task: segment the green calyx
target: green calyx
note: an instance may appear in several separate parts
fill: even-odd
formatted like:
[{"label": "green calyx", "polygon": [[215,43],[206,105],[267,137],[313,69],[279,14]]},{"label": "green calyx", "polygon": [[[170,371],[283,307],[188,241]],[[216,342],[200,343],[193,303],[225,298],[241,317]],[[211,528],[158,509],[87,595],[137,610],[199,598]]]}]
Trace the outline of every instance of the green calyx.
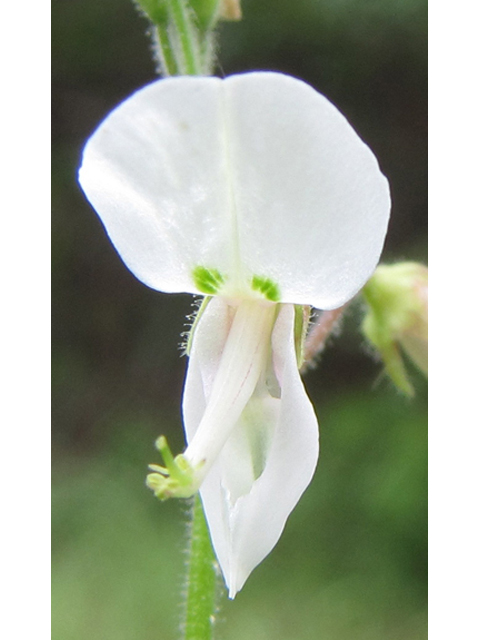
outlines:
[{"label": "green calyx", "polygon": [[304,354],[304,348],[311,312],[311,307],[307,305],[295,305],[294,308],[295,313],[294,324],[294,335],[295,349],[297,361],[297,365],[300,370],[305,361]]},{"label": "green calyx", "polygon": [[172,498],[188,498],[195,494],[199,489],[196,471],[182,453],[174,458],[165,437],[161,436],[155,443],[156,448],[162,455],[165,466],[153,464],[149,465],[149,469],[154,473],[147,474],[146,485],[153,491],[156,497],[163,501]]},{"label": "green calyx", "polygon": [[215,29],[219,20],[238,20],[241,16],[239,0],[133,0],[140,10],[151,22],[155,54],[161,74],[165,76],[192,75],[212,75],[215,63]]},{"label": "green calyx", "polygon": [[211,296],[207,296],[202,299],[200,304],[196,311],[193,315],[193,322],[190,328],[186,333],[185,354],[188,356],[190,356],[193,341],[193,337],[199,321],[201,317],[206,309],[208,304],[212,298]]},{"label": "green calyx", "polygon": [[197,23],[201,31],[205,32],[214,28],[219,16],[220,4],[220,0],[190,0],[190,5],[194,12],[196,17]]},{"label": "green calyx", "polygon": [[166,25],[168,22],[168,3],[164,0],[134,0],[135,3],[140,9],[154,24],[161,25]]}]

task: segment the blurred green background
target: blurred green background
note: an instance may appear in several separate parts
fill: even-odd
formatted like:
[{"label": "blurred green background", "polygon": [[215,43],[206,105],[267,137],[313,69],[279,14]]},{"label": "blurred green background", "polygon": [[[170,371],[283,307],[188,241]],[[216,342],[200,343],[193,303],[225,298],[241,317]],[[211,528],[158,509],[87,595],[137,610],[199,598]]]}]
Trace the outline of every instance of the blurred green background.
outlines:
[{"label": "blurred green background", "polygon": [[[54,0],[53,5],[53,423],[53,640],[173,640],[177,638],[186,510],[179,502],[159,504],[143,485],[147,464],[158,460],[152,441],[163,432],[177,452],[183,447],[180,407],[186,361],[178,349],[192,302],[189,296],[160,294],[144,287],[125,268],[105,236],[101,224],[75,184],[82,145],[103,116],[131,92],[156,77],[145,23],[128,0]],[[349,311],[342,335],[326,350],[320,366],[304,379],[320,419],[322,452],[316,477],[289,520],[278,546],[254,573],[234,602],[224,602],[218,635],[225,640],[418,640],[426,636],[426,384],[413,373],[418,395],[406,402],[384,378],[358,333],[359,304]],[[392,186],[393,211],[384,260],[426,259],[426,0],[243,0],[243,21],[222,25],[219,34],[219,74],[256,69],[281,70],[306,80],[335,102],[376,154]]]}]

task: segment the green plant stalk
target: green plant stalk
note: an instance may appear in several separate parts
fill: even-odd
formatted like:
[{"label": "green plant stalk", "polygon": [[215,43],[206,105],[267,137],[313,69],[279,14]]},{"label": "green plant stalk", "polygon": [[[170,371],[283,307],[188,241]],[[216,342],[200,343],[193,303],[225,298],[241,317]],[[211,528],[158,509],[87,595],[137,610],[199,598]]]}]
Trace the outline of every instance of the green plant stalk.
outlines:
[{"label": "green plant stalk", "polygon": [[203,67],[197,35],[197,30],[192,21],[192,13],[187,7],[185,0],[168,0],[168,8],[170,19],[175,28],[179,46],[182,54],[182,60],[177,62],[181,75],[202,75],[203,71]]},{"label": "green plant stalk", "polygon": [[180,75],[174,50],[171,45],[171,39],[167,25],[163,23],[161,24],[156,24],[154,27],[156,35],[156,43],[158,47],[158,54],[162,75],[171,76]]},{"label": "green plant stalk", "polygon": [[192,517],[188,555],[189,553],[186,593],[184,627],[184,640],[212,640],[217,609],[218,573],[216,557],[213,550],[200,496],[196,493],[192,509]]}]

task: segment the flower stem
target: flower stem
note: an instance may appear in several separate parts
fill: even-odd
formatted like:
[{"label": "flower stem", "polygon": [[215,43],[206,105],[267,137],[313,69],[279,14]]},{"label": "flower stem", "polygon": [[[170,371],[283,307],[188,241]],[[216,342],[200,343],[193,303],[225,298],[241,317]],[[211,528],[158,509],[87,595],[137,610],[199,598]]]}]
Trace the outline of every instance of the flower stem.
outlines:
[{"label": "flower stem", "polygon": [[174,50],[172,47],[168,26],[163,23],[155,24],[155,35],[154,33],[157,55],[159,59],[160,67],[159,72],[165,76],[172,76],[179,75],[179,70]]},{"label": "flower stem", "polygon": [[184,0],[168,0],[169,13],[171,21],[175,28],[179,46],[181,51],[181,61],[177,60],[180,75],[202,75],[202,63],[199,46],[196,27],[193,22],[192,14]]},{"label": "flower stem", "polygon": [[183,640],[212,640],[217,607],[218,575],[216,558],[212,547],[200,497],[198,493],[194,498],[190,536],[186,596]]}]

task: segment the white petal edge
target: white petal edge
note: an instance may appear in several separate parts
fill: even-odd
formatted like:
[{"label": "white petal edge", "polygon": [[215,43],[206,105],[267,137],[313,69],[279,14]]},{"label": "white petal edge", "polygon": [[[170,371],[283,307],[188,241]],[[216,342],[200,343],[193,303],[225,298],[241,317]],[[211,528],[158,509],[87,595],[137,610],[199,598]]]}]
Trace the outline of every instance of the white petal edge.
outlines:
[{"label": "white petal edge", "polygon": [[159,80],[134,93],[109,114],[89,139],[84,149],[79,181],[88,199],[99,215],[114,246],[129,269],[145,284],[160,291],[200,293],[192,279],[192,271],[196,266],[215,267],[223,272],[228,271],[231,237],[229,221],[225,214],[229,209],[223,135],[221,127],[221,80],[215,78],[179,77]]},{"label": "white petal edge", "polygon": [[79,180],[88,198],[98,212],[117,251],[134,274],[147,285],[162,291],[200,292],[191,276],[195,266],[218,269],[230,282],[249,284],[253,276],[267,277],[279,285],[282,300],[326,309],[338,307],[353,296],[373,272],[382,248],[388,221],[390,205],[388,185],[374,156],[337,109],[328,100],[304,82],[282,74],[259,71],[221,79],[184,77],[159,80],[132,95],[108,116],[86,144]]},{"label": "white petal edge", "polygon": [[[294,310],[292,305],[282,305],[272,335],[272,344],[275,371],[282,390],[279,417],[273,436],[265,468],[261,476],[254,482],[250,492],[238,498],[232,508],[229,500],[224,470],[239,462],[228,458],[228,447],[222,452],[203,483],[200,491],[214,548],[232,599],[243,586],[250,573],[270,552],[278,541],[288,517],[311,480],[317,463],[319,450],[318,423],[298,372],[293,333]],[[214,379],[230,323],[228,305],[220,299],[213,299],[197,327],[185,385],[183,410],[187,439],[191,441],[205,410],[208,395]]]},{"label": "white petal edge", "polygon": [[323,309],[337,308],[352,298],[373,273],[382,251],[390,213],[390,199],[388,182],[381,172],[375,156],[335,106],[306,83],[286,75],[271,73],[254,73],[229,77],[225,84],[233,189],[238,220],[240,253],[250,272],[266,276],[279,284],[282,302],[308,304]]}]

